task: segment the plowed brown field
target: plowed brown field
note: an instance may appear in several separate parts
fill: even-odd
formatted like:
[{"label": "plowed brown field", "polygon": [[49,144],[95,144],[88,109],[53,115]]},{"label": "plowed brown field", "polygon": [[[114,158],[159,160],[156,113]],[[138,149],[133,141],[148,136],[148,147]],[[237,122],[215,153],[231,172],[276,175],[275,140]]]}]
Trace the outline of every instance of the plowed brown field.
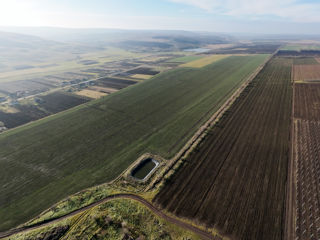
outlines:
[{"label": "plowed brown field", "polygon": [[302,84],[298,83],[300,84],[295,84],[295,98],[294,117],[296,118],[308,120],[319,121],[320,119],[320,84]]},{"label": "plowed brown field", "polygon": [[295,206],[294,212],[295,214],[295,240],[307,240],[320,239],[320,154],[320,84],[295,84],[294,105],[294,117],[296,118],[294,124],[294,134],[293,157],[295,169],[294,175],[295,177],[295,197],[293,206]]},{"label": "plowed brown field", "polygon": [[179,170],[168,182],[154,200],[163,207],[180,216],[193,219],[208,226],[217,228],[223,234],[230,236],[235,239],[244,239],[275,240],[283,238],[287,172],[289,152],[289,141],[292,91],[291,84],[291,73],[292,59],[274,58],[265,67],[245,90],[220,121],[210,132],[206,138],[196,150],[190,156]]},{"label": "plowed brown field", "polygon": [[297,81],[303,81],[320,82],[320,64],[312,64],[310,65],[294,65],[293,69],[294,75],[294,80]]},{"label": "plowed brown field", "polygon": [[296,168],[296,174],[297,178],[296,183],[296,230],[296,239],[307,240],[320,239],[320,204],[319,206],[320,193],[320,122],[309,121],[305,120],[297,120],[294,125],[295,129],[295,144],[294,157]]}]

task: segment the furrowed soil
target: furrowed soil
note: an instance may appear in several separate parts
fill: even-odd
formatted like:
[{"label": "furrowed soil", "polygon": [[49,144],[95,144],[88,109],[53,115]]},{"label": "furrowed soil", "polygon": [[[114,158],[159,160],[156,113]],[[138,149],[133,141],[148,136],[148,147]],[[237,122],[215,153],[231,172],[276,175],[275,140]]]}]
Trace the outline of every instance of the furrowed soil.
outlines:
[{"label": "furrowed soil", "polygon": [[293,154],[294,171],[293,173],[295,184],[293,204],[293,208],[294,224],[294,239],[301,240],[320,239],[320,178],[320,116],[320,84],[306,84],[296,83],[294,86],[294,131]]},{"label": "furrowed soil", "polygon": [[295,84],[295,102],[294,117],[300,119],[318,121],[320,120],[320,84],[304,84],[298,83],[300,84]]},{"label": "furrowed soil", "polygon": [[176,215],[194,220],[207,226],[216,228],[220,233],[235,239],[245,239],[274,240],[283,239],[283,231],[285,223],[285,210],[287,171],[289,156],[289,147],[290,125],[292,93],[291,80],[291,73],[292,59],[280,58],[273,58],[248,86],[219,122],[209,132],[207,136],[203,141],[186,160],[184,165],[167,182],[154,201]]}]

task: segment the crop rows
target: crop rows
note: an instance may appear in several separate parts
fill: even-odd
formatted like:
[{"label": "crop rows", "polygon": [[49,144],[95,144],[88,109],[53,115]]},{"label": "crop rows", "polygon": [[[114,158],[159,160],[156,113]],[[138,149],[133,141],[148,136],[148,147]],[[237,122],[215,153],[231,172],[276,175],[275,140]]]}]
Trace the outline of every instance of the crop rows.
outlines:
[{"label": "crop rows", "polygon": [[294,155],[293,155],[295,166],[295,193],[295,212],[296,216],[295,223],[295,238],[298,240],[307,240],[320,239],[320,165],[320,88],[320,84],[295,84],[294,87],[295,91],[294,102],[294,115],[295,119],[294,130]]},{"label": "crop rows", "polygon": [[213,127],[206,138],[196,150],[187,158],[186,162],[173,177],[169,179],[154,201],[179,216],[190,218],[206,225],[218,229],[221,233],[236,239],[271,239],[275,240],[283,238],[288,158],[292,90],[290,82],[292,59],[274,58],[265,67],[245,90],[216,126]]},{"label": "crop rows", "polygon": [[297,176],[296,183],[296,239],[299,240],[313,240],[320,239],[320,201],[319,203],[320,195],[320,122],[315,122],[304,120],[297,120],[295,123],[295,136],[296,142],[295,153],[296,175]]},{"label": "crop rows", "polygon": [[320,84],[312,84],[310,83],[306,84],[302,84],[298,83],[300,84],[295,84],[295,95],[294,114],[295,118],[303,119],[308,120],[319,121],[320,119]]}]

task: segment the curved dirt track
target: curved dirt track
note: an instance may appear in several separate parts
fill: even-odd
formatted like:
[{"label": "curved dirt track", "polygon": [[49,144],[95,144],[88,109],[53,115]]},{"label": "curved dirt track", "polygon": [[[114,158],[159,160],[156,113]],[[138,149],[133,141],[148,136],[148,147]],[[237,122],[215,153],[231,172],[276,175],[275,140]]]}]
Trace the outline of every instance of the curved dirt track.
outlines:
[{"label": "curved dirt track", "polygon": [[8,237],[14,234],[20,233],[32,230],[49,225],[80,213],[92,208],[100,204],[116,199],[129,199],[134,200],[139,202],[145,206],[149,209],[156,215],[168,221],[169,222],[174,224],[187,230],[195,233],[204,239],[217,239],[213,235],[192,225],[172,217],[167,215],[160,210],[142,197],[132,194],[116,194],[107,197],[94,203],[87,206],[74,211],[66,215],[41,222],[30,226],[13,229],[5,232],[0,232],[0,239],[3,238]]}]

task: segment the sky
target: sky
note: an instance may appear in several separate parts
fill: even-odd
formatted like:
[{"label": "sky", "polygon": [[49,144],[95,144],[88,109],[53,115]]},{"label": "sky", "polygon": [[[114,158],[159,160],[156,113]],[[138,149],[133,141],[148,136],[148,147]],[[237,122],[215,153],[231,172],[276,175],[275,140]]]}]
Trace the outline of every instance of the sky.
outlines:
[{"label": "sky", "polygon": [[222,32],[257,33],[287,33],[320,34],[320,0],[0,0],[0,26],[44,26],[74,28],[109,28],[132,29],[159,29]]}]

